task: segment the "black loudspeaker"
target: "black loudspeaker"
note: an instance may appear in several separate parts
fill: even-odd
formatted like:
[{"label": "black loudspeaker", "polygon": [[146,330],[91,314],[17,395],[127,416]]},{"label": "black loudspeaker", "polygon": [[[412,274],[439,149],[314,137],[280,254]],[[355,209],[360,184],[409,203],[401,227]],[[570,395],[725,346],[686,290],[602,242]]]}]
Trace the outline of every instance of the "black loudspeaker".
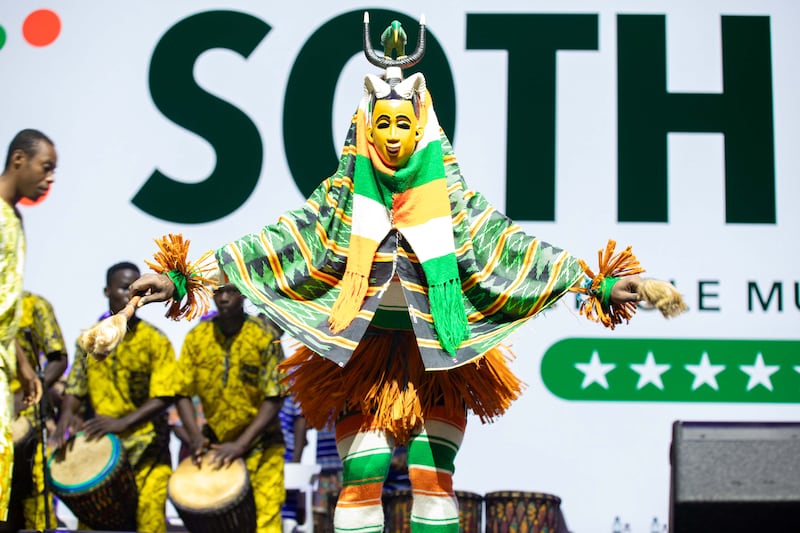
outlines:
[{"label": "black loudspeaker", "polygon": [[673,425],[673,437],[670,455],[671,468],[670,513],[670,533],[800,532],[800,423],[714,422],[694,422],[676,421]]}]

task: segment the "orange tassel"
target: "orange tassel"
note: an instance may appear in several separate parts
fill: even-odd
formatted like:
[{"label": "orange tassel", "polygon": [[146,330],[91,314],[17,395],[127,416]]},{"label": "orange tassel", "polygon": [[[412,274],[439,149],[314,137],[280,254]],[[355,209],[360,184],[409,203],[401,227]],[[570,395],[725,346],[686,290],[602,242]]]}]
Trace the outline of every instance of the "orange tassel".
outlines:
[{"label": "orange tassel", "polygon": [[338,333],[347,328],[360,310],[368,288],[368,281],[366,277],[360,274],[346,270],[341,282],[341,291],[333,305],[329,319],[329,325],[332,333]]},{"label": "orange tassel", "polygon": [[173,271],[181,273],[186,279],[187,298],[185,303],[173,300],[167,303],[169,307],[166,316],[175,320],[185,318],[189,320],[204,315],[210,307],[210,302],[213,296],[213,290],[217,285],[217,281],[202,275],[201,263],[207,260],[208,253],[203,255],[197,263],[189,263],[187,259],[190,241],[184,240],[181,234],[170,234],[154,240],[160,250],[154,254],[155,263],[145,260],[146,264],[157,273],[164,274]]}]

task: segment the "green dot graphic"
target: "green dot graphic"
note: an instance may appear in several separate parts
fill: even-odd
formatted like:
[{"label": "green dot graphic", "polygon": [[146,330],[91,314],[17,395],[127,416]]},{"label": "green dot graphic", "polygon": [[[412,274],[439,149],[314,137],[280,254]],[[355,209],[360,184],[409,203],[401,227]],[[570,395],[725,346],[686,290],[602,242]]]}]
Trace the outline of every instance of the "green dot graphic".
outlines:
[{"label": "green dot graphic", "polygon": [[6,41],[6,32],[3,26],[1,24],[0,27],[0,49],[2,49]]}]

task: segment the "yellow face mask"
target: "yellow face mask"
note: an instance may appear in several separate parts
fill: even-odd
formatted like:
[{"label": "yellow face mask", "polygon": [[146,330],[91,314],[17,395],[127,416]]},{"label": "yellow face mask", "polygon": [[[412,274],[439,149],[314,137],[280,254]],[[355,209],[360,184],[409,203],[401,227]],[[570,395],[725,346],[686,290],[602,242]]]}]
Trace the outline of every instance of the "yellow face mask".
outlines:
[{"label": "yellow face mask", "polygon": [[413,104],[408,100],[376,100],[372,115],[372,124],[368,127],[366,132],[367,138],[374,146],[383,163],[389,167],[395,169],[403,167],[414,151],[417,142],[422,138],[423,130],[414,112]]}]

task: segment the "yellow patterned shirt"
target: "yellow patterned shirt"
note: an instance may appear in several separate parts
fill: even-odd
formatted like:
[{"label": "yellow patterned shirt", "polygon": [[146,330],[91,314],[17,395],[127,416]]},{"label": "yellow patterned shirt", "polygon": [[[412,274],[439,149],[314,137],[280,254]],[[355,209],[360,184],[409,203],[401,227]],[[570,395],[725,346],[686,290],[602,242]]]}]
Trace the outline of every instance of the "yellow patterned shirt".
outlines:
[{"label": "yellow patterned shirt", "polygon": [[33,367],[41,363],[41,357],[46,357],[52,354],[67,354],[65,344],[60,326],[56,319],[55,313],[51,304],[48,300],[41,296],[24,290],[22,302],[22,314],[19,325],[17,339],[24,352],[28,357]]},{"label": "yellow patterned shirt", "polygon": [[[159,397],[173,397],[176,362],[173,347],[165,334],[146,321],[139,320],[106,359],[99,361],[90,356],[78,346],[76,350],[73,367],[68,377],[65,393],[83,398],[88,395],[91,408],[98,415],[120,418],[133,412],[150,398]],[[144,457],[164,456],[164,444],[169,438],[165,412],[152,420],[142,423],[120,435],[129,460],[134,467]]]},{"label": "yellow patterned shirt", "polygon": [[[265,399],[281,397],[285,394],[285,389],[280,383],[281,376],[276,367],[282,360],[282,353],[276,334],[255,317],[248,316],[239,333],[231,337],[224,337],[214,320],[201,322],[190,331],[185,338],[178,365],[181,378],[176,394],[189,397],[196,395],[200,398],[208,425],[220,442],[229,442],[235,439],[249,426]],[[283,443],[279,420],[277,415],[264,432],[264,437],[254,448],[260,449],[269,445]]]},{"label": "yellow patterned shirt", "polygon": [[[34,370],[45,364],[43,359],[52,354],[62,354],[65,358],[67,354],[60,326],[56,319],[52,305],[44,297],[24,290],[22,300],[22,312],[16,339]],[[25,416],[33,423],[35,422],[35,412],[34,405],[24,409],[21,414]],[[12,390],[18,389],[20,385],[16,382],[11,385]]]},{"label": "yellow patterned shirt", "polygon": [[4,371],[9,379],[16,376],[16,348],[14,342],[18,327],[21,311],[22,280],[24,267],[25,243],[21,222],[14,208],[4,201],[0,199],[0,370]]}]

